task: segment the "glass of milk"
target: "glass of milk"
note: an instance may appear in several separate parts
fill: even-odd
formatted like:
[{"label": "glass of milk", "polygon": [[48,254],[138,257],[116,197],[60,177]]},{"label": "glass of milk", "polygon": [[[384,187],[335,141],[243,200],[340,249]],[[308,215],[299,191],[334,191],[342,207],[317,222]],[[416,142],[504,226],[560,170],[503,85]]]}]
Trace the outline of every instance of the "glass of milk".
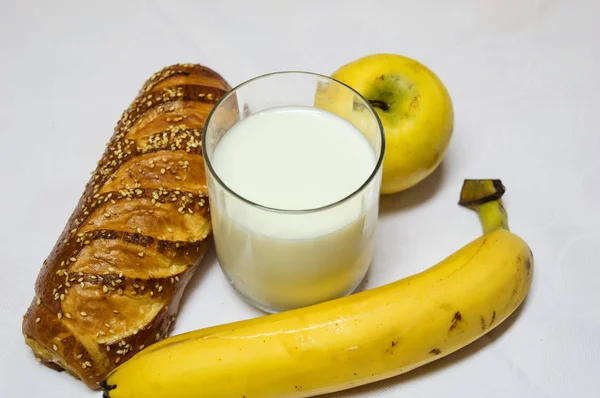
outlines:
[{"label": "glass of milk", "polygon": [[326,76],[303,72],[280,72],[254,78],[233,89],[214,107],[205,124],[202,144],[207,176],[214,238],[218,260],[225,275],[235,289],[250,303],[266,312],[279,312],[345,296],[353,292],[365,276],[373,257],[385,140],[382,125],[375,111],[363,97],[351,88]]}]

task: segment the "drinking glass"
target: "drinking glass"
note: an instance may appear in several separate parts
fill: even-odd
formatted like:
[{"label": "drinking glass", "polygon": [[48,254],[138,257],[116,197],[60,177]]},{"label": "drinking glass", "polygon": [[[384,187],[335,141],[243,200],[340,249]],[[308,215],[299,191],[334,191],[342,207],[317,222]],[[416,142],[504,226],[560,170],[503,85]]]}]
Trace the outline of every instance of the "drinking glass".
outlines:
[{"label": "drinking glass", "polygon": [[[243,83],[232,90],[217,103],[209,115],[205,124],[202,141],[214,238],[218,260],[224,274],[233,287],[251,304],[267,312],[285,311],[345,296],[353,292],[365,276],[373,259],[385,141],[382,125],[376,113],[367,100],[350,87],[329,77],[307,72],[278,72],[257,77]],[[367,179],[349,195],[336,202],[317,208],[298,210],[290,210],[271,208],[251,201],[229,188],[216,172],[211,162],[215,149],[221,140],[236,123],[259,112],[282,106],[314,107],[338,115],[353,124],[364,136],[374,152],[376,162]],[[272,227],[285,224],[285,232]],[[244,168],[242,163],[234,166]]]}]

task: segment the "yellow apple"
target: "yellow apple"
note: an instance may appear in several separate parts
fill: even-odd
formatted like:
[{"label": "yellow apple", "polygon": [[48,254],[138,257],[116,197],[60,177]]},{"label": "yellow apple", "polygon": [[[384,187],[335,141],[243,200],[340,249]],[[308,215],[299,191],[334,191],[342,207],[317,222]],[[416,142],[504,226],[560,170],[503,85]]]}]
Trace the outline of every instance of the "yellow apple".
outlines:
[{"label": "yellow apple", "polygon": [[386,194],[400,192],[417,184],[433,172],[445,156],[453,132],[454,118],[452,101],[446,88],[439,78],[428,68],[415,60],[400,55],[388,54],[373,54],[356,60],[343,66],[333,73],[331,77],[348,85],[361,94],[375,109],[383,125],[386,140],[381,193]]}]

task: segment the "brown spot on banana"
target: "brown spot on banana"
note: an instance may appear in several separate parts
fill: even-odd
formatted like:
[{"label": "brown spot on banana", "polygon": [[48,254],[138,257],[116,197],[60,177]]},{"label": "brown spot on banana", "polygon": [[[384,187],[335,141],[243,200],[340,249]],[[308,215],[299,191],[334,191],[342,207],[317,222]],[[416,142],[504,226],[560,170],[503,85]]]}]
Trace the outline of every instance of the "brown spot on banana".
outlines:
[{"label": "brown spot on banana", "polygon": [[528,275],[531,271],[531,269],[532,263],[531,258],[527,258],[527,260],[525,262],[525,267],[527,271]]},{"label": "brown spot on banana", "polygon": [[442,352],[441,351],[439,348],[436,348],[432,349],[429,353],[437,356],[438,355]]},{"label": "brown spot on banana", "polygon": [[398,339],[394,339],[396,340],[392,340],[391,345],[386,351],[387,352],[392,355],[394,354],[394,348],[398,343]]},{"label": "brown spot on banana", "polygon": [[486,325],[486,321],[484,317],[485,316],[480,316],[481,324],[481,330],[484,331],[485,331],[487,327]]},{"label": "brown spot on banana", "polygon": [[457,311],[454,316],[451,322],[450,329],[449,327],[449,332],[452,332],[459,324],[462,320],[462,316],[460,312],[458,311]]}]

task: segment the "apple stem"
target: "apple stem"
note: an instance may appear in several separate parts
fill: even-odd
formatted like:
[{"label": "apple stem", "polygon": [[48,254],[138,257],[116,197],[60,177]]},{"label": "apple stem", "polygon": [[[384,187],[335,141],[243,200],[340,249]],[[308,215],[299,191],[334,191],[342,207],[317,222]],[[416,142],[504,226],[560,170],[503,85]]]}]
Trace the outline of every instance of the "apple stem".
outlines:
[{"label": "apple stem", "polygon": [[387,111],[389,108],[388,104],[386,102],[379,100],[368,100],[369,103],[374,107],[376,107],[382,109],[383,111]]}]

